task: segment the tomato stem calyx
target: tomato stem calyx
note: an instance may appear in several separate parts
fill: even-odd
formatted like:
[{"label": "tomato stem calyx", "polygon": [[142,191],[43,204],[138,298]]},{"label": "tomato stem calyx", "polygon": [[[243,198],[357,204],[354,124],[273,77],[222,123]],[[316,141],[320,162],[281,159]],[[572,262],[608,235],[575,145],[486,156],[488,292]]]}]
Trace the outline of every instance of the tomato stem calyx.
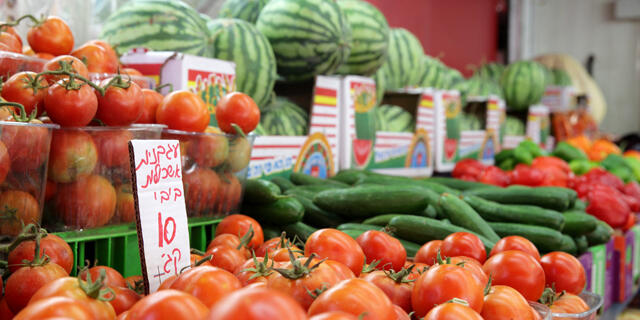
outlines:
[{"label": "tomato stem calyx", "polygon": [[[22,230],[18,236],[10,243],[1,245],[0,248],[0,254],[6,255],[17,247],[21,243],[25,241],[30,241],[35,239],[40,233],[44,233],[46,236],[46,230],[40,228],[34,224],[27,224]],[[4,217],[0,211],[0,219],[4,219]]]},{"label": "tomato stem calyx", "polygon": [[115,298],[115,294],[113,290],[104,285],[106,277],[106,271],[103,269],[100,270],[100,274],[96,280],[92,281],[90,273],[86,267],[82,272],[86,271],[86,281],[82,281],[80,277],[78,277],[78,285],[85,293],[90,298],[98,300],[107,302],[112,300]]},{"label": "tomato stem calyx", "polygon": [[308,275],[320,266],[327,258],[321,260],[312,266],[311,264],[317,255],[313,253],[307,258],[304,264],[301,263],[299,259],[298,260],[289,246],[286,247],[288,251],[291,264],[291,268],[286,269],[282,268],[273,268],[273,270],[279,273],[286,278],[293,280],[302,278]]},{"label": "tomato stem calyx", "polygon": [[[252,251],[252,257],[255,268],[248,268],[241,270],[244,272],[253,272],[254,274],[247,279],[250,280],[260,277],[266,277],[273,273],[273,268],[274,262],[273,260],[269,261],[268,251],[265,254],[263,261],[258,261],[254,251]],[[270,266],[269,264],[270,261]]]},{"label": "tomato stem calyx", "polygon": [[392,269],[387,270],[383,270],[383,271],[387,276],[388,277],[393,280],[398,284],[414,282],[416,279],[411,280],[407,278],[412,272],[415,265],[412,265],[407,268],[403,268],[398,272],[396,272]]}]

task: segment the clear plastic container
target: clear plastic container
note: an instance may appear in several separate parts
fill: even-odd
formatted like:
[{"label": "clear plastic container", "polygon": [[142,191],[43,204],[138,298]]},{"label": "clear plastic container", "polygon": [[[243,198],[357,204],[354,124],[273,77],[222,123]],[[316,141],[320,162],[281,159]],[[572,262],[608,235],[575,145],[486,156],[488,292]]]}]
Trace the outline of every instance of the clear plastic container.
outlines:
[{"label": "clear plastic container", "polygon": [[114,224],[134,222],[135,218],[134,203],[131,182],[130,160],[128,146],[128,142],[133,139],[159,139],[164,125],[145,125],[124,127],[98,127],[60,128],[53,131],[48,172],[48,184],[51,188],[47,193],[43,223],[49,231],[59,231],[80,230]]},{"label": "clear plastic container", "polygon": [[253,134],[245,137],[215,133],[202,133],[171,130],[163,130],[163,139],[175,139],[180,141],[183,175],[187,213],[189,217],[217,217],[226,215],[238,209],[241,201],[248,170],[248,166],[254,139]]},{"label": "clear plastic container", "polygon": [[545,320],[551,320],[552,318],[551,312],[550,310],[546,305],[535,302],[529,301],[530,306],[540,315],[540,319]]},{"label": "clear plastic container", "polygon": [[4,51],[0,51],[0,77],[3,77],[5,79],[16,73],[23,71],[41,72],[47,60],[42,59],[35,57]]},{"label": "clear plastic container", "polygon": [[22,224],[41,223],[43,203],[45,198],[46,180],[50,144],[53,130],[59,126],[50,124],[38,124],[0,121],[0,240],[7,240],[18,234],[22,228]]},{"label": "clear plastic container", "polygon": [[[130,78],[134,82],[138,84],[141,88],[154,89],[156,84],[156,82],[153,78],[144,76],[134,76],[122,75],[124,79]],[[103,73],[90,73],[89,78],[91,81],[96,82],[113,77],[117,74]]]},{"label": "clear plastic container", "polygon": [[552,319],[570,319],[589,320],[593,320],[597,319],[597,313],[603,303],[603,299],[601,295],[586,291],[581,292],[578,297],[582,298],[589,307],[589,310],[578,314],[552,313]]}]

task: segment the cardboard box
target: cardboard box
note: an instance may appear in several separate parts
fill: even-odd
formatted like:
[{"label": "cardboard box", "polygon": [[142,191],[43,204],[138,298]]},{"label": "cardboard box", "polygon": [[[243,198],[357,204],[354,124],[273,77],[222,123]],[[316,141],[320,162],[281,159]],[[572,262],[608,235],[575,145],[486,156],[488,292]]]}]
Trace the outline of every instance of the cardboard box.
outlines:
[{"label": "cardboard box", "polygon": [[617,295],[616,293],[618,289],[619,285],[619,262],[618,256],[616,253],[614,244],[615,240],[613,237],[608,243],[604,245],[606,247],[605,252],[604,286],[603,299],[603,310],[608,309],[612,304],[616,302]]},{"label": "cardboard box", "polygon": [[508,114],[521,117],[526,124],[526,131],[525,136],[504,135],[502,148],[507,149],[514,149],[518,144],[526,139],[530,139],[538,144],[543,148],[549,151],[553,149],[555,140],[550,134],[550,116],[549,107],[542,105],[530,106],[527,113],[523,114],[515,112],[507,112]]},{"label": "cardboard box", "polygon": [[617,287],[614,293],[616,303],[617,302],[623,302],[631,298],[634,293],[634,262],[636,259],[634,256],[636,252],[636,231],[630,230],[622,235],[613,236],[616,263],[617,275],[616,283]]},{"label": "cardboard box", "polygon": [[[136,69],[144,75],[155,79],[158,85],[171,84],[173,90],[181,90],[186,89],[198,94],[205,101],[210,113],[210,125],[217,124],[215,117],[215,108],[220,100],[226,93],[235,91],[235,63],[227,61],[196,56],[174,52],[158,51],[150,51],[143,49],[131,51],[120,58],[121,62],[127,67]],[[169,88],[163,88],[163,94],[169,93]]]},{"label": "cardboard box", "polygon": [[591,247],[583,254],[578,258],[585,270],[586,276],[586,283],[585,290],[593,292],[604,297],[606,284],[605,279],[607,248],[606,244]]},{"label": "cardboard box", "polygon": [[630,230],[634,235],[633,250],[632,269],[633,291],[637,291],[640,286],[640,225],[634,225]]},{"label": "cardboard box", "polygon": [[544,94],[541,100],[541,104],[549,107],[551,112],[562,112],[570,110],[574,108],[576,104],[576,91],[574,87],[570,86],[547,86],[545,90]]},{"label": "cardboard box", "polygon": [[482,130],[462,130],[461,134],[458,159],[469,158],[477,159],[487,165],[494,165],[494,156],[501,148],[501,125],[504,121],[505,115],[505,111],[504,102],[497,97],[492,96],[490,97],[471,97],[467,99],[467,104],[463,109],[463,113],[470,114],[474,114],[482,119]]}]

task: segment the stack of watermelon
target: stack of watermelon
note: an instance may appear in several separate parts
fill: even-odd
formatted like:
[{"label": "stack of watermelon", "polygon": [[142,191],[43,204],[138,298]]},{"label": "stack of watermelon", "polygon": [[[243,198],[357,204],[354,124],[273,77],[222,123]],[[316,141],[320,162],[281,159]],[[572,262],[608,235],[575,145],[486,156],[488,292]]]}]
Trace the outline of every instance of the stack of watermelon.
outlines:
[{"label": "stack of watermelon", "polygon": [[546,73],[547,68],[536,62],[523,60],[510,64],[504,71],[501,78],[501,83],[508,108],[515,110],[527,110],[529,106],[533,105],[539,102],[543,95],[548,81],[548,77]]},{"label": "stack of watermelon", "polygon": [[393,132],[413,132],[415,125],[414,119],[412,115],[401,107],[396,105],[383,104],[375,108],[375,125],[376,131]]},{"label": "stack of watermelon", "polygon": [[308,131],[308,125],[309,115],[305,110],[289,100],[282,97],[276,97],[265,109],[262,113],[260,122],[264,135],[291,136],[300,136],[307,135]]}]

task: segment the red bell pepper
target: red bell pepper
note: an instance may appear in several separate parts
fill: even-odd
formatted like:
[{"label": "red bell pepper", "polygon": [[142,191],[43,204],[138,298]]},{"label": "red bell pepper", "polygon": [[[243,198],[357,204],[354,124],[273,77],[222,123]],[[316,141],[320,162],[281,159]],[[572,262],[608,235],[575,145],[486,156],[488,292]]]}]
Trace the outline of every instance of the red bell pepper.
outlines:
[{"label": "red bell pepper", "polygon": [[614,188],[622,192],[624,188],[624,182],[618,177],[602,168],[594,168],[584,175],[589,182],[596,183],[600,183]]},{"label": "red bell pepper", "polygon": [[586,212],[609,224],[612,228],[623,228],[628,221],[631,210],[623,198],[624,195],[616,189],[607,185],[599,184],[594,184],[590,186],[587,197],[587,201],[589,202]]},{"label": "red bell pepper", "polygon": [[499,168],[495,166],[487,166],[482,172],[479,177],[478,181],[484,183],[504,187],[508,186],[510,183],[510,179],[508,174]]},{"label": "red bell pepper", "polygon": [[551,167],[549,166],[555,167],[561,170],[567,174],[572,171],[571,170],[567,162],[557,157],[551,156],[543,156],[535,158],[532,162],[532,167],[537,167],[542,168]]},{"label": "red bell pepper", "polygon": [[541,185],[546,175],[539,169],[529,166],[525,164],[518,164],[511,173],[511,184],[525,185],[534,187]]},{"label": "red bell pepper", "polygon": [[458,161],[455,166],[452,172],[452,176],[455,178],[461,178],[462,176],[473,177],[477,180],[479,179],[480,175],[486,166],[479,161],[474,159],[463,159]]}]

